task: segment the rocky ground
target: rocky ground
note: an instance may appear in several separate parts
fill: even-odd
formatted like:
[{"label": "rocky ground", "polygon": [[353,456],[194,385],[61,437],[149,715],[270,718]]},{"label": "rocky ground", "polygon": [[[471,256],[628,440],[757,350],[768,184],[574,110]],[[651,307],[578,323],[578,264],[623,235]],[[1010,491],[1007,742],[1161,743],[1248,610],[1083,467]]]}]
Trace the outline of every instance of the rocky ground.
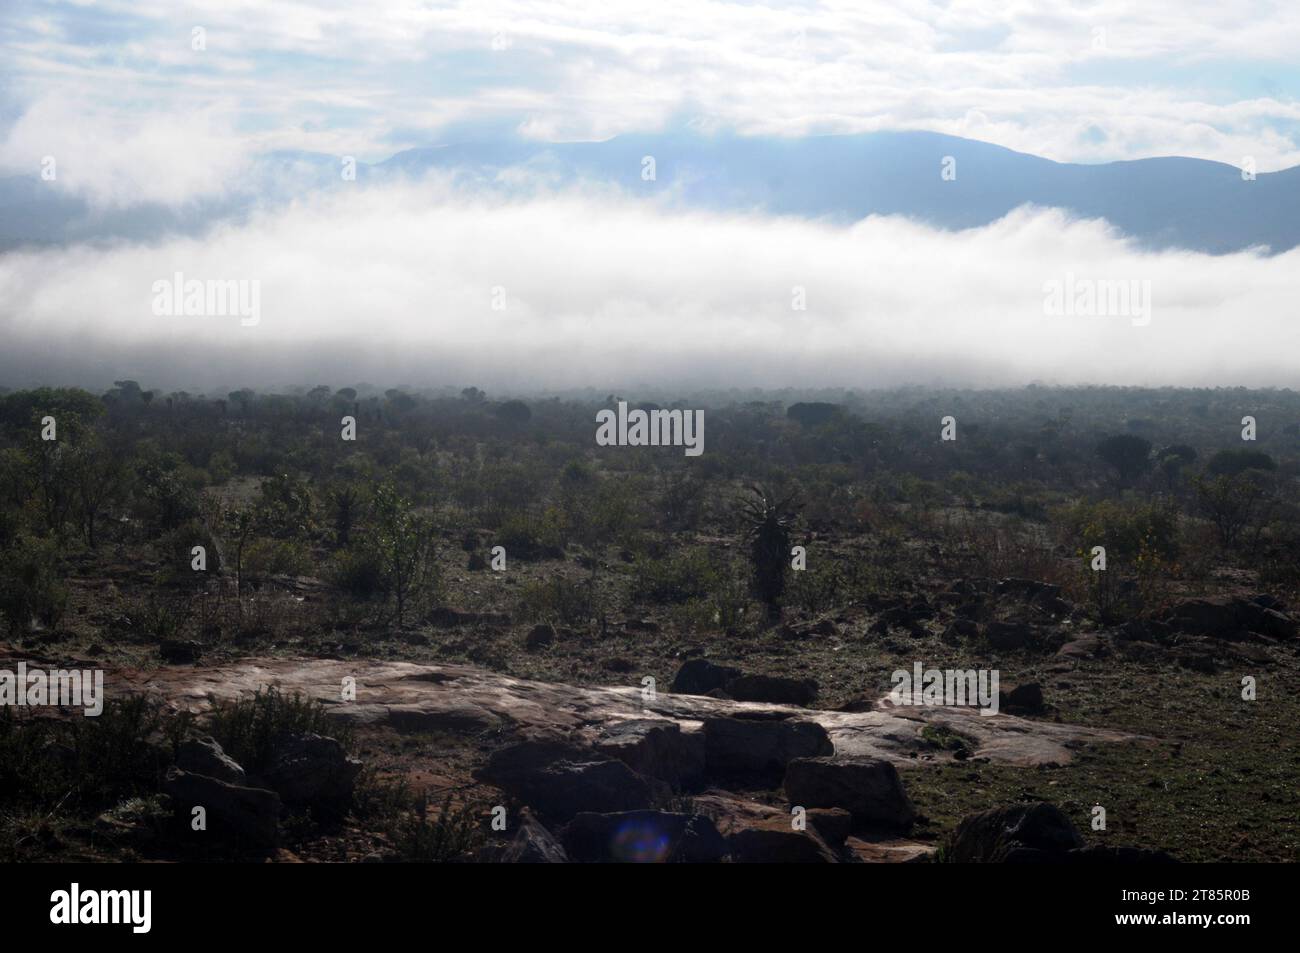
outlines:
[{"label": "rocky ground", "polygon": [[[869,710],[834,711],[689,694],[682,689],[748,688],[754,694],[782,695],[797,686],[778,679],[748,679],[709,662],[686,663],[668,692],[622,687],[585,687],[512,678],[479,668],[354,660],[247,660],[227,665],[112,673],[118,692],[151,694],[173,705],[195,711],[267,687],[319,700],[335,718],[378,747],[385,737],[455,736],[483,758],[466,776],[443,780],[478,787],[477,798],[519,812],[518,829],[505,854],[558,856],[567,850],[577,859],[598,860],[629,824],[647,838],[653,830],[669,837],[665,858],[712,859],[781,860],[801,858],[900,861],[928,856],[935,844],[912,833],[918,819],[904,787],[907,774],[958,757],[1022,767],[1067,764],[1072,750],[1087,744],[1152,741],[1123,733],[1006,716],[981,717],[974,708],[895,707],[887,698]],[[423,753],[417,749],[390,761],[387,771],[418,770]],[[971,750],[936,751],[931,736],[968,738]],[[225,804],[229,797],[186,789],[181,797]],[[709,843],[688,849],[676,843],[687,832]],[[240,802],[229,813],[246,824],[246,807]],[[790,814],[796,805],[807,809],[802,826]],[[355,700],[342,700],[347,679],[355,686]]]},{"label": "rocky ground", "polygon": [[[241,766],[197,730],[166,761],[162,793],[179,823],[195,805],[204,805],[223,856],[288,860],[684,860],[872,862],[1041,859],[1041,850],[1058,860],[1295,859],[1300,753],[1294,730],[1298,629],[1286,605],[1244,592],[1178,600],[1146,620],[1109,628],[1088,625],[1054,585],[1009,577],[999,581],[964,580],[818,617],[773,622],[759,632],[693,640],[650,618],[611,620],[603,633],[515,623],[504,613],[443,608],[363,653],[347,645],[317,647],[317,658],[293,654],[290,646],[252,657],[164,640],[153,661],[81,658],[82,665],[104,665],[111,697],[154,699],[171,712],[204,713],[269,690],[318,702],[325,717],[314,729],[268,739],[258,766]],[[897,706],[887,697],[890,672],[916,660],[928,668],[997,668],[1001,675],[1000,713],[989,717],[970,707]],[[140,824],[112,811],[64,853],[106,859],[123,842],[138,856],[193,856],[137,843]],[[403,787],[421,822],[402,843],[357,806],[389,796],[375,782]],[[77,661],[40,641],[2,651],[9,659],[64,666]],[[1241,679],[1249,674],[1266,704],[1241,699]],[[490,653],[490,666],[463,660],[467,644]],[[1107,830],[1090,826],[1097,804],[1108,810]]]}]

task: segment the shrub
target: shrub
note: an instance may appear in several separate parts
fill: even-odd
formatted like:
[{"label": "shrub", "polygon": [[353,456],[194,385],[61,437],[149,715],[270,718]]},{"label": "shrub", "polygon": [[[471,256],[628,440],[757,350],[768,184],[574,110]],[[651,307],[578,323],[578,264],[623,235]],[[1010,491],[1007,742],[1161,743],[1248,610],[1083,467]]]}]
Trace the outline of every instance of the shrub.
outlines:
[{"label": "shrub", "polygon": [[346,746],[351,743],[351,734],[346,725],[329,719],[321,702],[296,694],[286,695],[273,687],[264,692],[259,690],[252,696],[218,704],[208,715],[206,728],[227,754],[248,771],[259,772],[268,768],[274,740],[280,733],[314,733],[335,738]]},{"label": "shrub", "polygon": [[517,611],[522,620],[534,622],[557,622],[569,625],[581,624],[590,620],[593,610],[591,591],[587,585],[556,576],[548,579],[528,582],[522,587],[517,604]]},{"label": "shrub", "polygon": [[719,578],[717,569],[711,560],[708,551],[702,548],[690,548],[677,551],[660,558],[637,560],[631,596],[638,601],[659,604],[684,604],[690,600],[709,596],[716,590]]},{"label": "shrub", "polygon": [[0,610],[4,614],[11,634],[26,631],[34,618],[47,626],[55,625],[62,616],[67,600],[67,592],[59,578],[58,553],[55,544],[51,541],[29,536],[19,535],[5,554],[0,557]]},{"label": "shrub", "polygon": [[379,554],[371,547],[359,546],[337,552],[329,565],[328,574],[329,582],[337,589],[347,593],[354,598],[369,600],[383,593],[383,564]]},{"label": "shrub", "polygon": [[[1110,500],[1094,504],[1080,503],[1061,512],[1061,524],[1078,557],[1083,561],[1082,572],[1083,585],[1098,616],[1104,623],[1140,614],[1155,602],[1178,567],[1176,561],[1180,548],[1177,512],[1170,507],[1158,505],[1122,505]],[[1106,567],[1105,571],[1092,569],[1093,549],[1099,546],[1106,550]]]},{"label": "shrub", "polygon": [[39,854],[42,834],[56,816],[92,816],[125,800],[147,797],[155,792],[179,740],[193,723],[189,714],[173,715],[145,695],[107,702],[98,718],[19,718],[10,707],[0,708],[0,818],[0,861],[26,859]]},{"label": "shrub", "polygon": [[272,575],[300,576],[309,574],[315,565],[310,550],[301,542],[290,539],[257,539],[248,544],[244,554],[244,573],[246,577],[256,578]]},{"label": "shrub", "polygon": [[484,811],[481,805],[468,803],[454,807],[450,795],[443,802],[437,814],[433,816],[424,800],[418,801],[414,810],[399,816],[388,835],[403,862],[429,863],[462,862],[472,860],[476,851],[486,841],[482,826]]},{"label": "shrub", "polygon": [[493,536],[493,544],[504,546],[509,556],[524,560],[562,557],[567,539],[567,521],[562,511],[554,507],[549,507],[540,514],[525,512],[511,513],[504,518]]}]

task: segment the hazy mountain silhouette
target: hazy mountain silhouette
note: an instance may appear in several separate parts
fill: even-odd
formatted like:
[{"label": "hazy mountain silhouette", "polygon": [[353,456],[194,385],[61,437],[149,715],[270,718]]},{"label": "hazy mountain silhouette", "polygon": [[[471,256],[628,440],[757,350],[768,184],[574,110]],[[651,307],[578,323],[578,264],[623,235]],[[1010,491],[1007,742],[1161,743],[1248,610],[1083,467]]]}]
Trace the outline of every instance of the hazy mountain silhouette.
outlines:
[{"label": "hazy mountain silhouette", "polygon": [[[871,214],[902,215],[943,228],[960,229],[989,224],[1022,204],[1062,208],[1084,218],[1103,218],[1144,246],[1225,253],[1262,245],[1277,253],[1300,245],[1300,166],[1246,181],[1237,166],[1175,156],[1092,165],[1060,163],[986,143],[928,132],[879,132],[855,135],[784,139],[673,133],[621,136],[602,142],[548,144],[517,141],[464,144],[407,150],[374,165],[358,164],[357,183],[378,182],[439,170],[464,187],[525,195],[541,187],[605,182],[633,195],[653,196],[676,207],[750,211],[852,222]],[[311,153],[275,153],[258,158],[253,173],[236,194],[183,207],[139,206],[104,212],[62,195],[34,176],[0,179],[0,244],[53,243],[109,237],[146,238],[166,231],[195,232],[217,221],[237,217],[255,205],[285,200],[316,190],[355,186],[341,181],[339,158]],[[955,158],[956,179],[945,182],[940,171],[945,156]],[[655,157],[655,180],[643,179],[643,157]]]}]

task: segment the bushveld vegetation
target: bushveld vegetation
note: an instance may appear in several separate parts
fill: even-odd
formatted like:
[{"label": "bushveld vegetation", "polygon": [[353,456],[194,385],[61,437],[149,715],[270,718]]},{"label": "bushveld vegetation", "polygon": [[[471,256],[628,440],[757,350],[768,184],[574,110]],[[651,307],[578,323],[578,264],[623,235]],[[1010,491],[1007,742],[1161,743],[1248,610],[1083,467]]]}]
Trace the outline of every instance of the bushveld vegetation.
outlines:
[{"label": "bushveld vegetation", "polygon": [[[709,443],[699,459],[669,449],[595,446],[595,414],[618,396],[498,400],[475,388],[444,392],[317,387],[292,393],[162,394],[122,380],[101,396],[70,388],[0,393],[0,615],[13,648],[135,667],[259,654],[344,655],[464,661],[524,676],[603,684],[630,670],[670,670],[686,653],[731,656],[763,671],[815,675],[827,706],[879,690],[901,645],[890,625],[874,626],[836,655],[818,644],[792,649],[779,633],[824,617],[848,624],[955,586],[1014,578],[1057,586],[1081,632],[1141,623],[1189,596],[1241,591],[1300,606],[1300,396],[1289,391],[1074,389],[698,395],[663,400],[663,406],[705,407]],[[130,748],[107,776],[69,791],[0,784],[7,854],[32,857],[53,816],[102,811],[148,794],[156,760]],[[358,800],[392,819],[391,834],[415,856],[439,857],[469,849],[461,802],[370,791]],[[256,709],[221,712],[208,728],[251,757],[265,740]],[[145,710],[114,708],[105,736],[144,735]],[[0,724],[0,742],[19,764],[31,764],[33,743],[9,721]],[[912,621],[913,637],[933,637],[932,652],[960,662],[972,651]],[[559,632],[542,652],[520,633],[539,623]],[[1079,709],[1090,688],[1080,679],[1080,695],[1063,694],[1061,709]],[[475,626],[447,628],[448,613],[477,613]],[[1240,439],[1245,415],[1258,420],[1258,440]],[[955,417],[957,440],[942,441],[940,419]],[[791,546],[805,547],[807,569],[791,568]],[[342,440],[343,417],[355,418],[356,440]],[[1095,547],[1106,548],[1106,572],[1091,567]],[[399,800],[406,812],[373,806]],[[41,436],[50,417],[58,436]]]}]

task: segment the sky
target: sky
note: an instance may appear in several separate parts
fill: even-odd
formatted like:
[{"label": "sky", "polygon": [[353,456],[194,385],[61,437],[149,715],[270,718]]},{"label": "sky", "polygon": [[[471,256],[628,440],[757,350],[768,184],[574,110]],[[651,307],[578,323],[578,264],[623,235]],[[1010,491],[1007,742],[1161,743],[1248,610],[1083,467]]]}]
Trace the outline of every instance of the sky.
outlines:
[{"label": "sky", "polygon": [[[1300,384],[1281,355],[1294,354],[1297,254],[1212,256],[1140,250],[1102,222],[1076,222],[1051,209],[1023,209],[985,228],[949,234],[897,218],[838,224],[761,215],[662,209],[571,187],[509,201],[433,180],[312,198],[214,226],[206,235],[0,253],[0,325],[10,346],[0,384],[88,372],[256,383],[273,376],[305,383],[317,370],[351,381],[428,375],[518,389],[674,379],[782,386],[924,382]],[[1098,162],[1177,154],[1278,171],[1300,162],[1300,3],[1048,2],[639,3],[495,2],[491,3],[4,0],[0,4],[0,175],[36,175],[45,156],[59,159],[55,184],[99,207],[184,206],[238,187],[260,153],[299,149],[375,162],[407,148],[479,140],[574,141],[676,129],[788,137],[919,128],[974,138],[1061,161]],[[150,310],[153,283],[178,271],[195,278],[259,281],[263,315],[255,327],[221,317],[159,316]],[[1068,278],[1149,282],[1150,321],[1045,313],[1045,286]],[[805,309],[792,308],[794,289],[804,289]]]},{"label": "sky", "polygon": [[[1237,164],[1249,154],[1263,172],[1300,164],[1300,5],[1290,2],[997,0],[762,4],[686,0],[580,3],[504,0],[478,3],[216,0],[3,0],[0,17],[0,170],[24,171],[45,154],[66,154],[104,197],[121,188],[175,202],[220,185],[247,155],[269,150],[308,150],[374,161],[409,147],[513,135],[552,141],[588,140],[690,124],[745,134],[803,135],[889,129],[924,129],[979,139],[1057,160],[1087,162],[1181,154]],[[94,141],[93,159],[74,161]]]}]

